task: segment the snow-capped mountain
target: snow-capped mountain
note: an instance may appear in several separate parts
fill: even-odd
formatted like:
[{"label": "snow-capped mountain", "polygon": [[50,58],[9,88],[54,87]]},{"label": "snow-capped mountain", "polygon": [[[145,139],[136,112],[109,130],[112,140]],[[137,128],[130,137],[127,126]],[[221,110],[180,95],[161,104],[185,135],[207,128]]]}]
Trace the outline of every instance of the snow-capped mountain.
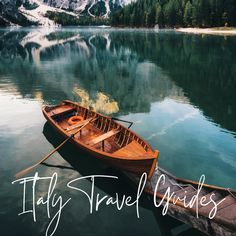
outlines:
[{"label": "snow-capped mountain", "polygon": [[[97,5],[104,5],[106,13],[105,11],[104,17],[108,16],[111,11],[114,7],[121,6],[122,6],[128,3],[130,1],[124,0],[40,0],[41,2],[53,7],[72,11],[80,13],[85,11],[92,16],[91,9]],[[102,7],[103,6],[99,7],[102,8]]]},{"label": "snow-capped mountain", "polygon": [[110,13],[119,8],[131,2],[131,0],[1,0],[0,5],[0,25],[28,25],[35,24],[33,25],[54,26],[61,24],[55,21],[56,18],[60,22],[60,18],[67,17],[73,18],[73,22],[77,22],[78,19],[85,16],[89,19],[90,17],[93,18],[99,17],[101,19],[105,19],[109,18]]}]

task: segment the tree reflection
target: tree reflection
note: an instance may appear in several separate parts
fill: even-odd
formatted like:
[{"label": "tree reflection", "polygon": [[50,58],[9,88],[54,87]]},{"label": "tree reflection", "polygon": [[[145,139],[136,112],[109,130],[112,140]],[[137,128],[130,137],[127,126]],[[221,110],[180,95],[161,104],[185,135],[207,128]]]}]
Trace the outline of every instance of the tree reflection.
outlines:
[{"label": "tree reflection", "polygon": [[235,37],[226,38],[219,36],[201,36],[171,33],[155,33],[142,31],[92,30],[50,30],[46,32],[38,29],[32,30],[0,31],[0,63],[1,83],[5,83],[3,78],[7,76],[22,96],[27,96],[34,99],[36,91],[41,90],[42,99],[48,103],[57,102],[64,98],[78,99],[72,92],[77,87],[84,89],[92,99],[96,99],[96,93],[102,92],[118,103],[120,114],[126,114],[130,112],[149,112],[151,103],[162,100],[167,97],[171,97],[181,101],[188,102],[200,108],[205,115],[230,131],[236,131],[235,115],[236,117],[236,95],[234,91],[236,84],[236,55],[234,51]]}]

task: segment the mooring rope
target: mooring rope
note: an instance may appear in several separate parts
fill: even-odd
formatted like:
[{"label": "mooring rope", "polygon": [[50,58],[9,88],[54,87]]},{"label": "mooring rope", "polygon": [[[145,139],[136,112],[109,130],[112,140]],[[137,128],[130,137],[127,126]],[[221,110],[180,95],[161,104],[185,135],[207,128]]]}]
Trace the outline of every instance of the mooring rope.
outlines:
[{"label": "mooring rope", "polygon": [[167,180],[173,185],[180,187],[182,189],[184,189],[184,187],[189,187],[189,186],[193,188],[195,190],[197,190],[193,185],[189,184],[180,184],[172,182],[170,179]]},{"label": "mooring rope", "polygon": [[[167,178],[167,182],[168,180],[172,185],[180,187],[182,189],[186,188],[184,187],[189,187],[189,186],[193,188],[195,190],[197,190],[193,185],[189,184],[180,184],[172,182],[171,179]],[[157,176],[159,176],[160,169],[159,171],[159,169],[156,165],[155,172],[157,172]],[[153,188],[152,182],[150,180],[151,187]],[[165,173],[162,173],[167,176],[169,176]]]}]

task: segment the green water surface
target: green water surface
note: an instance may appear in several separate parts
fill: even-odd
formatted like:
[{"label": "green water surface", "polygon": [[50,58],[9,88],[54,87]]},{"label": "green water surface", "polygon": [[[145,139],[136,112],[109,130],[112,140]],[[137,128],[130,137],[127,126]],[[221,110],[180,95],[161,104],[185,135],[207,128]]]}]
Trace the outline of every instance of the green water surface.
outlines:
[{"label": "green water surface", "polygon": [[[30,29],[0,29],[0,176],[1,180],[0,207],[1,235],[44,235],[49,222],[45,205],[37,207],[37,222],[33,222],[32,214],[17,215],[22,211],[22,185],[12,183],[16,172],[36,162],[62,141],[55,131],[46,123],[40,108],[46,104],[56,104],[65,99],[85,102],[99,106],[98,101],[115,105],[117,111],[111,115],[134,122],[132,129],[149,142],[153,148],[160,150],[159,165],[179,177],[198,180],[203,173],[207,183],[224,187],[236,188],[236,46],[236,37],[190,35],[166,31],[117,29],[79,28],[45,29],[34,28]],[[66,187],[68,181],[82,176],[98,174],[120,176],[118,181],[98,180],[95,185],[96,192],[102,195],[115,196],[117,191],[120,195],[135,195],[136,190],[122,174],[82,153],[70,145],[66,145],[60,152],[55,154],[47,161],[47,165],[42,165],[28,175],[32,177],[37,169],[40,176],[51,176],[55,171],[58,175],[58,181],[55,192],[65,199],[73,198],[64,209],[55,235],[176,235],[201,235],[201,233],[186,226],[178,226],[178,222],[168,217],[161,216],[161,210],[154,208],[151,200],[144,195],[140,204],[140,219],[137,219],[135,207],[124,207],[120,212],[113,206],[102,205],[97,212],[90,214],[88,200],[84,195]],[[37,185],[37,195],[46,197],[48,188],[48,181]],[[81,186],[88,192],[91,188],[91,179],[81,181]],[[32,190],[30,186],[26,192],[28,210],[31,206]],[[101,112],[111,113],[109,107]],[[100,105],[100,109],[106,106]]]}]

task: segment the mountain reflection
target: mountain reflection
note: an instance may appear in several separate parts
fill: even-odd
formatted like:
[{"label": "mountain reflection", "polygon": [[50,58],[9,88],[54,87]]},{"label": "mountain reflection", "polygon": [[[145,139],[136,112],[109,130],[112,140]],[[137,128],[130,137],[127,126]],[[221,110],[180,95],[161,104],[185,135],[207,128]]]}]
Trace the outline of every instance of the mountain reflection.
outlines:
[{"label": "mountain reflection", "polygon": [[234,47],[236,39],[232,37],[226,39],[218,36],[201,36],[170,33],[154,33],[141,31],[102,30],[92,29],[88,30],[78,29],[46,30],[42,29],[15,30],[0,30],[0,89],[6,91],[13,90],[21,96],[33,99],[38,99],[47,103],[54,103],[66,99],[79,100],[73,91],[78,87],[86,92],[91,100],[95,101],[98,93],[106,94],[112,101],[116,102],[119,109],[119,114],[124,114],[150,111],[151,103],[170,97],[183,102],[189,102],[202,110],[203,114],[230,131],[236,131],[236,125],[235,121],[236,115],[236,94],[234,90],[236,86],[236,56]]}]

